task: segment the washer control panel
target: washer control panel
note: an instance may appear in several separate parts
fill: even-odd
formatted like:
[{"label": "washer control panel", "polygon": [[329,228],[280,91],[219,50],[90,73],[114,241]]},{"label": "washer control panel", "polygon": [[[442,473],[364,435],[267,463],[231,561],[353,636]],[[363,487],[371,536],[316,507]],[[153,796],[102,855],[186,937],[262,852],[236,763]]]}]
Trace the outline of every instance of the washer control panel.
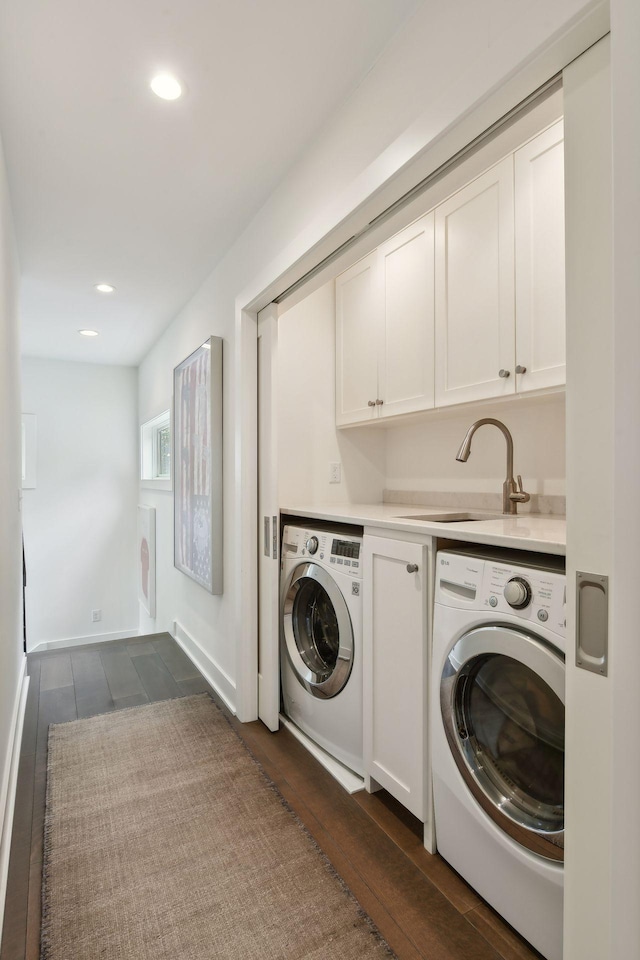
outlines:
[{"label": "washer control panel", "polygon": [[328,531],[313,530],[292,526],[285,526],[283,533],[282,560],[289,560],[295,557],[308,558],[329,568],[358,578],[362,578],[362,537]]},{"label": "washer control panel", "polygon": [[566,632],[566,575],[558,571],[541,569],[440,551],[436,560],[436,602],[448,606],[490,612],[497,617],[501,614],[508,614],[533,624],[543,625],[563,637]]}]

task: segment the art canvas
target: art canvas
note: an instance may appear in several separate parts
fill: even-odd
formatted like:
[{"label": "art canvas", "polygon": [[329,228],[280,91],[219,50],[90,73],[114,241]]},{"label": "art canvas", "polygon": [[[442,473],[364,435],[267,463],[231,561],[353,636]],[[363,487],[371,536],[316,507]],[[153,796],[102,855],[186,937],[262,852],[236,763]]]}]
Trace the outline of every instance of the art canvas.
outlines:
[{"label": "art canvas", "polygon": [[212,337],[174,369],[174,565],[211,593],[222,594],[222,338]]},{"label": "art canvas", "polygon": [[156,545],[155,541],[156,521],[156,509],[148,506],[138,505],[138,562],[139,566],[138,593],[139,600],[150,617],[155,617],[156,609]]}]

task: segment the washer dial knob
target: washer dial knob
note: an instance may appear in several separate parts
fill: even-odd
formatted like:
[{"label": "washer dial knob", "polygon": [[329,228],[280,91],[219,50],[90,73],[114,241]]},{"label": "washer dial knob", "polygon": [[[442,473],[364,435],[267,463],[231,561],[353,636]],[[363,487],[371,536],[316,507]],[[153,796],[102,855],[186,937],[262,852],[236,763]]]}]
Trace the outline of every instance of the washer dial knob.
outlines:
[{"label": "washer dial knob", "polygon": [[504,596],[508,604],[515,609],[523,609],[530,603],[532,595],[531,587],[527,581],[520,577],[513,577],[507,583],[504,588]]},{"label": "washer dial knob", "polygon": [[309,554],[313,555],[317,552],[319,544],[318,538],[315,536],[311,536],[306,542],[306,547]]}]

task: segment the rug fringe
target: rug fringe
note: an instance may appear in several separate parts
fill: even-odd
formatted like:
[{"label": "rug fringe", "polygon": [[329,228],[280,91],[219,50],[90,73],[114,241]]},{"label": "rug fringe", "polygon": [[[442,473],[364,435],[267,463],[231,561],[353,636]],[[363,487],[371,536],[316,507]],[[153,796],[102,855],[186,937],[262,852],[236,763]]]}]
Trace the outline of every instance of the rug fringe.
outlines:
[{"label": "rug fringe", "polygon": [[40,960],[50,960],[52,947],[50,934],[52,924],[51,911],[48,893],[50,870],[51,838],[52,828],[51,779],[52,758],[51,753],[51,729],[54,724],[50,724],[47,733],[47,751],[45,809],[43,832],[43,853],[41,899],[40,956]]}]

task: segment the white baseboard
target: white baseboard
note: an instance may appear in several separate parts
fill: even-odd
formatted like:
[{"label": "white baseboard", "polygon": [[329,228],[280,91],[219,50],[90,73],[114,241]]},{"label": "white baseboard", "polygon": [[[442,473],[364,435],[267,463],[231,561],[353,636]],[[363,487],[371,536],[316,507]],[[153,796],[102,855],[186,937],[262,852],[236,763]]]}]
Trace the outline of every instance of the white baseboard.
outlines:
[{"label": "white baseboard", "polygon": [[21,746],[22,734],[29,683],[29,678],[26,674],[27,660],[24,656],[20,674],[9,739],[10,748],[7,756],[2,778],[2,793],[0,797],[0,823],[1,827],[0,848],[0,941],[2,936],[2,929],[8,877],[11,842]]},{"label": "white baseboard", "polygon": [[127,630],[58,640],[45,641],[28,650],[29,654],[36,653],[40,653],[51,650],[73,646],[77,646],[110,641],[126,639],[140,636],[141,631],[137,625]]},{"label": "white baseboard", "polygon": [[171,633],[173,637],[186,654],[221,698],[232,713],[236,714],[236,684],[216,662],[206,653],[198,642],[184,628],[179,622],[173,621]]}]

